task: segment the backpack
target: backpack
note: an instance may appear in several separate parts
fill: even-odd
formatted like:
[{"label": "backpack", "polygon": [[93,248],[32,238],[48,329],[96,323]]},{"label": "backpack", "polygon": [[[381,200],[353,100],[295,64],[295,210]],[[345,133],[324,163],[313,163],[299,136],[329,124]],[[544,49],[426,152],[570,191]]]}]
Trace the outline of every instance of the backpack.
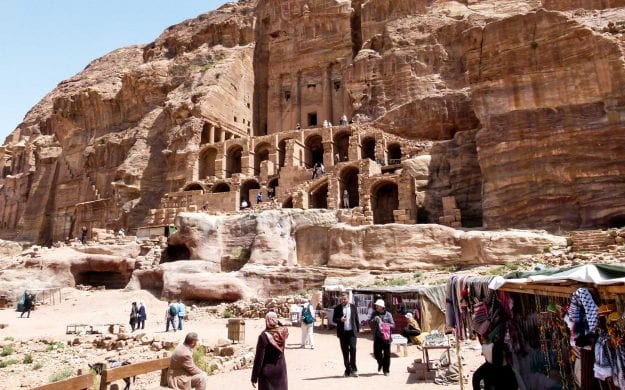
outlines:
[{"label": "backpack", "polygon": [[381,322],[380,325],[380,330],[381,338],[385,341],[390,341],[391,337],[391,329],[390,324],[385,322]]},{"label": "backpack", "polygon": [[309,307],[303,309],[303,322],[308,325],[313,323],[314,321],[314,319],[311,312]]},{"label": "backpack", "polygon": [[178,314],[178,310],[177,309],[174,305],[170,305],[169,310],[169,311],[170,316],[176,316]]}]

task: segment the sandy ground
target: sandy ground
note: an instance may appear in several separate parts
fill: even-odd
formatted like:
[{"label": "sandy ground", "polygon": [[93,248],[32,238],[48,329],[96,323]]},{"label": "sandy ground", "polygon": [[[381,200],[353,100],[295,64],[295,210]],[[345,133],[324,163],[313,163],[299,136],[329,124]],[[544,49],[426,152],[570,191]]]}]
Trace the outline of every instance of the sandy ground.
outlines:
[{"label": "sandy ground", "polygon": [[[19,340],[39,339],[43,338],[66,341],[72,337],[65,334],[66,325],[72,323],[100,324],[117,323],[126,323],[131,301],[144,302],[149,313],[145,331],[158,336],[162,339],[179,342],[187,331],[197,331],[204,344],[210,345],[227,336],[226,320],[194,316],[185,324],[184,332],[164,332],[165,325],[164,316],[167,303],[159,300],[146,291],[129,292],[116,290],[87,292],[64,288],[62,303],[55,305],[43,305],[32,312],[30,318],[19,318],[19,314],[12,309],[0,310],[0,323],[8,324],[8,328],[0,329],[0,340],[9,337]],[[377,365],[372,354],[372,342],[368,334],[362,334],[357,344],[357,362],[360,378],[344,378],[342,374],[344,369],[339,344],[334,330],[315,329],[315,350],[299,348],[301,335],[299,327],[289,327],[290,336],[287,344],[286,357],[290,388],[295,390],[372,389],[390,385],[392,389],[413,388],[418,382],[420,389],[427,390],[442,389],[460,389],[459,385],[442,386],[418,381],[405,370],[414,359],[422,357],[422,351],[415,346],[408,346],[408,357],[395,353],[391,361],[391,372],[389,378],[377,373]],[[210,376],[208,389],[216,389],[225,386],[235,389],[252,388],[250,381],[251,369],[247,369]],[[462,348],[465,359],[464,372],[470,375],[483,361],[475,344],[463,343]],[[245,333],[245,343],[254,346],[265,322],[259,320],[246,320]],[[14,389],[20,378],[12,379],[9,371],[7,381],[0,385],[0,389]],[[110,356],[110,352],[102,351],[102,355]],[[15,376],[22,375],[16,370]],[[155,385],[147,388],[159,388]]]}]

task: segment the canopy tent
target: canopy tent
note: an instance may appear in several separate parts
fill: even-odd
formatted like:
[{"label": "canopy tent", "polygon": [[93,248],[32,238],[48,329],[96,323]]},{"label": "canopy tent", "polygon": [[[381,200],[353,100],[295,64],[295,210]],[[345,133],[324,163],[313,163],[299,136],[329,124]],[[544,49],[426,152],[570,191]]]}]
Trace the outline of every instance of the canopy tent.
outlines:
[{"label": "canopy tent", "polygon": [[497,276],[489,284],[490,289],[514,292],[529,293],[567,297],[581,285],[592,285],[601,290],[603,296],[625,293],[625,267],[613,264],[589,264],[569,268],[545,270],[536,272],[518,272],[501,277]]},{"label": "canopy tent", "polygon": [[573,281],[598,285],[604,285],[625,284],[625,267],[619,265],[609,264],[589,264],[580,266],[553,270],[546,270],[535,272],[517,272],[504,277],[498,276],[493,279],[488,288],[496,290],[507,284],[548,283],[556,283],[560,282]]}]

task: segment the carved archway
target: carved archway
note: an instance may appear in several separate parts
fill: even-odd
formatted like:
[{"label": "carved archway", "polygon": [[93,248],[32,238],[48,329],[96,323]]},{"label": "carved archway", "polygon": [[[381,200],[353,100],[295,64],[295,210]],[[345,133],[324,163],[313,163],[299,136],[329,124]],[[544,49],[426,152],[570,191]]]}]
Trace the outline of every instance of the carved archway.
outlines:
[{"label": "carved archway", "polygon": [[269,157],[271,145],[267,143],[261,143],[256,146],[255,150],[254,163],[254,172],[255,176],[260,174],[260,168],[262,161],[269,160]]},{"label": "carved archway", "polygon": [[334,137],[335,156],[338,153],[340,161],[347,161],[348,157],[349,143],[350,132],[344,132],[337,133]]},{"label": "carved archway", "polygon": [[288,197],[282,204],[282,208],[287,208],[292,209],[293,207],[293,201],[292,197]]},{"label": "carved archway", "polygon": [[230,177],[234,174],[242,172],[241,161],[243,149],[241,145],[233,145],[228,149],[227,156],[226,173],[226,177]]},{"label": "carved archway", "polygon": [[196,182],[186,184],[183,188],[183,191],[190,191],[205,190],[205,189],[201,184]]},{"label": "carved archway", "polygon": [[[340,208],[351,208],[359,206],[359,186],[358,177],[359,171],[357,167],[352,166],[348,166],[341,170],[340,175]],[[349,201],[347,206],[344,201],[345,190],[347,190]]]},{"label": "carved archway", "polygon": [[392,143],[387,146],[388,160],[388,164],[391,165],[397,164],[401,163],[402,152],[401,151],[401,145],[397,143]]},{"label": "carved archway", "polygon": [[278,145],[279,163],[279,167],[284,167],[285,163],[286,155],[286,142],[291,138],[285,138],[280,141]]},{"label": "carved archway", "polygon": [[256,180],[252,179],[248,180],[247,180],[241,184],[240,189],[240,199],[241,201],[245,200],[250,204],[251,204],[250,200],[249,191],[252,189],[260,189],[260,185],[259,184]]},{"label": "carved archway", "polygon": [[371,205],[374,216],[374,224],[382,224],[395,223],[394,218],[393,211],[397,209],[399,205],[398,188],[396,183],[388,181],[382,181],[375,184],[371,191]]},{"label": "carved archway", "polygon": [[370,159],[376,162],[375,153],[376,141],[374,137],[366,137],[362,139],[361,144],[362,149],[361,150],[362,159]]},{"label": "carved archway", "polygon": [[316,164],[320,164],[323,163],[323,159],[324,151],[323,147],[322,138],[319,134],[315,134],[310,136],[306,140],[305,144],[306,150],[306,163],[307,167],[312,167]]},{"label": "carved archway", "polygon": [[320,209],[327,209],[328,207],[327,199],[328,191],[328,184],[326,180],[320,185],[315,188],[316,189],[311,190],[309,198],[309,208]]},{"label": "carved archway", "polygon": [[199,178],[202,179],[215,176],[215,162],[217,154],[217,149],[213,147],[207,147],[200,153],[199,158]]},{"label": "carved archway", "polygon": [[268,188],[268,192],[271,197],[274,197],[276,194],[276,187],[280,186],[279,185],[279,179],[276,177],[269,181],[267,186]]},{"label": "carved archway", "polygon": [[230,187],[227,183],[221,182],[220,183],[216,183],[211,189],[212,194],[213,193],[217,193],[228,192],[230,191]]}]

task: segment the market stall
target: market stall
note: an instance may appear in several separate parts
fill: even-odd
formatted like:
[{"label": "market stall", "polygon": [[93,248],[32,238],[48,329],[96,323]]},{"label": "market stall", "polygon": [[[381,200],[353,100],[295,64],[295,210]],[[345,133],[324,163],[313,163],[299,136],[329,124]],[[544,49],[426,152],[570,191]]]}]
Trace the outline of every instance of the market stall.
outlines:
[{"label": "market stall", "polygon": [[[490,290],[471,308],[471,326],[480,336],[484,344],[499,343],[503,346],[504,366],[511,366],[519,386],[522,390],[548,389],[625,389],[625,267],[613,265],[587,265],[578,267],[556,270],[547,270],[535,273],[519,273],[493,278],[489,284]],[[448,298],[456,305],[461,303]],[[454,308],[462,313],[462,307]]]},{"label": "market stall", "polygon": [[407,321],[404,315],[409,312],[413,314],[423,332],[434,330],[444,330],[445,324],[445,285],[438,286],[398,287],[370,287],[354,288],[352,292],[354,305],[356,305],[361,323],[366,323],[373,309],[373,302],[379,298],[385,301],[387,310],[392,314],[396,325],[392,333],[401,333],[405,328]]},{"label": "market stall", "polygon": [[350,302],[352,302],[352,288],[347,288],[341,285],[326,285],[322,287],[322,291],[321,302],[322,308],[317,311],[317,316],[322,319],[322,326],[325,319],[327,322],[327,327],[335,327],[336,323],[332,320],[334,307],[341,303],[341,295],[346,292],[349,296]]},{"label": "market stall", "polygon": [[446,290],[446,322],[449,327],[455,329],[455,333],[459,339],[463,340],[471,336],[473,332],[470,315],[473,311],[473,307],[479,302],[483,302],[489,294],[489,283],[493,280],[494,276],[480,276],[458,275],[450,278],[447,283]]}]

